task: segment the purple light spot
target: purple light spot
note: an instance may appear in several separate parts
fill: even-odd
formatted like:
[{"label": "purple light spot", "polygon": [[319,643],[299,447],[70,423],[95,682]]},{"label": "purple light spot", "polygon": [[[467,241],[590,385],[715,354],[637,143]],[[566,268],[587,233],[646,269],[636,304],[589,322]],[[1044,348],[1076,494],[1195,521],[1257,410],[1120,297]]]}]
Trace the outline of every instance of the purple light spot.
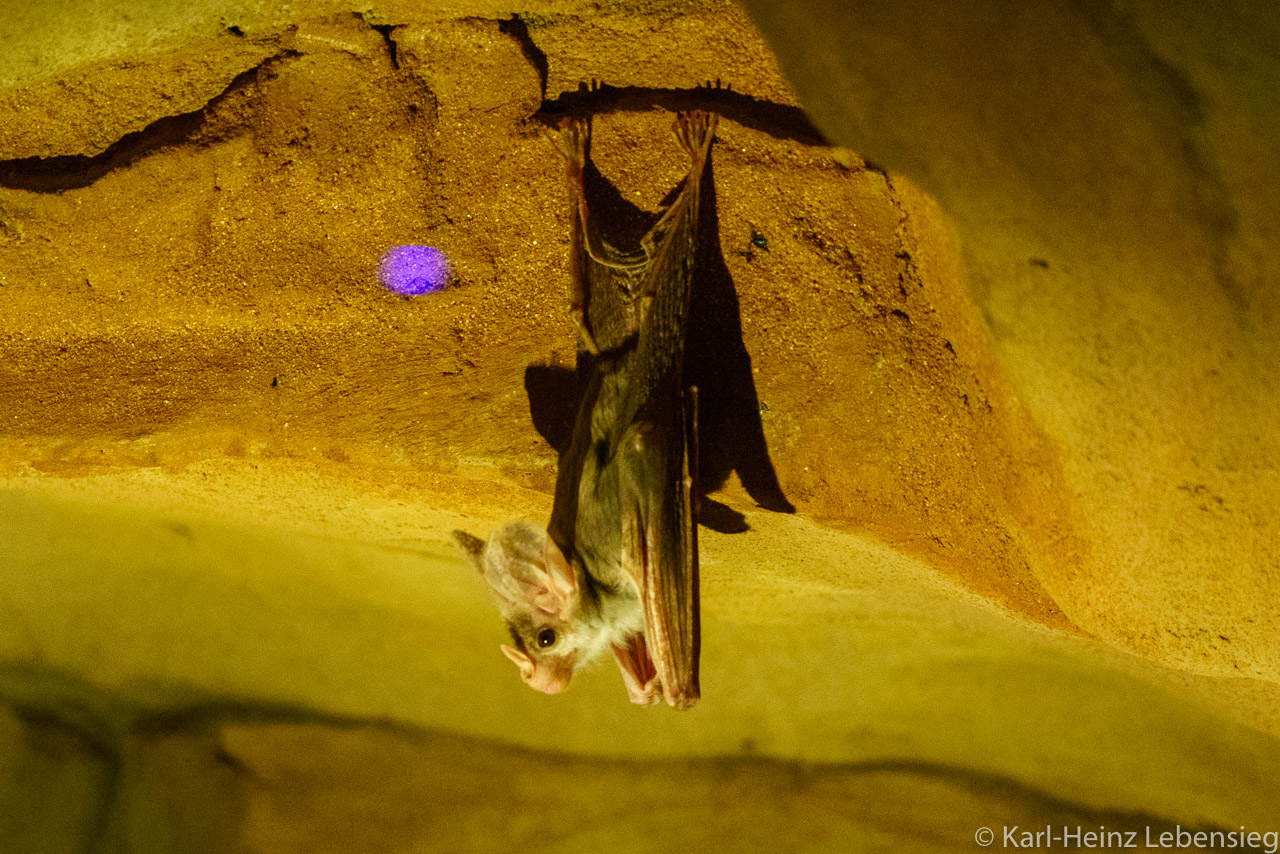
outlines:
[{"label": "purple light spot", "polygon": [[388,250],[382,257],[379,267],[379,280],[382,286],[395,293],[408,296],[420,295],[440,290],[448,283],[450,270],[447,258],[442,251],[433,247],[420,245],[401,245]]}]

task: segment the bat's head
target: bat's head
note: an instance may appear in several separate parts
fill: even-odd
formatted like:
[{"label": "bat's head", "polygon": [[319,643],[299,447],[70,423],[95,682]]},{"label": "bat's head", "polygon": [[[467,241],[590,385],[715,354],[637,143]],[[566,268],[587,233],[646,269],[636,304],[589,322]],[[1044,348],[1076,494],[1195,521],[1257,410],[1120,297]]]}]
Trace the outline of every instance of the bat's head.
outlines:
[{"label": "bat's head", "polygon": [[502,645],[501,651],[517,665],[526,684],[544,693],[555,694],[566,688],[578,663],[589,656],[596,644],[584,635],[578,615],[582,607],[578,575],[545,530],[531,522],[509,523],[494,533],[487,543],[461,531],[454,531],[454,538],[471,559],[492,592],[511,633],[513,646]]}]

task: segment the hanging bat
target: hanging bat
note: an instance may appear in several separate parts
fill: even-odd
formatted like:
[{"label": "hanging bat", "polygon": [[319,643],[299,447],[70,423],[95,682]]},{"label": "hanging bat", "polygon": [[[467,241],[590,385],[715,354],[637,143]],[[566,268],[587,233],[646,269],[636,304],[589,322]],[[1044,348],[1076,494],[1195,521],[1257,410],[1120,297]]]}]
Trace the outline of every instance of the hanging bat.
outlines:
[{"label": "hanging bat", "polygon": [[715,116],[696,112],[678,114],[674,130],[691,166],[679,194],[633,252],[624,252],[605,242],[588,208],[583,177],[590,150],[590,122],[569,119],[554,142],[564,158],[571,201],[571,313],[578,329],[581,399],[569,447],[561,454],[552,517],[546,531],[529,522],[513,522],[494,533],[487,544],[461,531],[454,536],[480,570],[509,626],[514,645],[501,647],[528,685],[548,694],[566,688],[575,669],[608,649],[613,651],[631,702],[649,704],[664,698],[673,708],[690,708],[700,697],[698,665],[700,636],[694,478],[697,470],[696,390],[682,383],[685,329],[691,292],[701,186],[715,129]]}]

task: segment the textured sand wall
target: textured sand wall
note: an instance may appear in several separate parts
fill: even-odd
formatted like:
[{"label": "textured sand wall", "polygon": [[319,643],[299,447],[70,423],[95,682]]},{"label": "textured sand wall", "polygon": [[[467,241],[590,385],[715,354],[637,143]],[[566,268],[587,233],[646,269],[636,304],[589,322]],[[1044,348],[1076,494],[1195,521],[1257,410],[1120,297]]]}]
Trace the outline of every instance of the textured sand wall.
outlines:
[{"label": "textured sand wall", "polygon": [[1275,55],[1280,33],[1274,10],[1264,4],[1235,4],[1228,10],[1185,4],[1019,4],[906,2],[873,9],[818,2],[752,5],[808,107],[833,138],[906,171],[939,200],[962,234],[972,284],[1001,360],[1019,393],[1063,456],[1070,486],[1086,521],[1091,554],[1077,565],[1059,565],[1045,584],[1076,624],[1136,652],[1203,672],[1276,679],[1277,518],[1267,505],[1277,486],[1277,267],[1278,155],[1273,90],[1280,77]]},{"label": "textured sand wall", "polygon": [[[1202,21],[1193,10],[1031,7],[1010,17],[980,5],[900,3],[892,15],[787,3],[754,10],[805,104],[842,152],[824,147],[763,42],[736,6],[671,3],[604,7],[260,8],[248,4],[28,9],[6,33],[0,109],[0,469],[10,493],[0,503],[0,672],[3,835],[21,850],[75,850],[87,838],[143,850],[487,850],[509,842],[580,851],[604,840],[644,850],[658,827],[671,846],[742,844],[744,822],[759,849],[967,849],[983,823],[1273,829],[1277,748],[1274,481],[1274,151],[1267,51],[1275,27],[1245,11]],[[691,346],[704,396],[704,480],[715,498],[703,537],[706,700],[688,716],[627,708],[615,674],[593,670],[560,699],[528,693],[494,649],[503,634],[476,582],[447,548],[447,531],[547,513],[574,345],[565,305],[566,201],[538,111],[596,109],[601,206],[621,229],[636,228],[680,176],[667,110],[693,104],[720,111],[714,198]],[[380,251],[403,241],[438,244],[456,261],[455,288],[411,301],[381,291],[372,277]],[[573,93],[589,78],[635,89]],[[623,780],[636,800],[610,807]],[[695,88],[720,77],[733,91]]]}]

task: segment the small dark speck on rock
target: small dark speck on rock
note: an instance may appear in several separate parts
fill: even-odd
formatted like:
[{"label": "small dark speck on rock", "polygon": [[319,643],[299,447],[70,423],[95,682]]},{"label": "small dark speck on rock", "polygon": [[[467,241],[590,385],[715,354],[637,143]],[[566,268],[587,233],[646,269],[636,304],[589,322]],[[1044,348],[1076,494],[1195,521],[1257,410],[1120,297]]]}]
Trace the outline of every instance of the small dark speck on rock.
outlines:
[{"label": "small dark speck on rock", "polygon": [[271,382],[271,387],[276,388],[274,387],[278,387],[279,382],[278,379],[278,376],[273,378]]},{"label": "small dark speck on rock", "polygon": [[1034,266],[1044,269],[1049,269],[1049,262],[1045,259],[1037,257],[1029,258],[1029,263]]},{"label": "small dark speck on rock", "polygon": [[251,770],[247,765],[224,748],[220,747],[214,752],[214,757],[216,761],[237,773],[247,775],[251,774]]}]

